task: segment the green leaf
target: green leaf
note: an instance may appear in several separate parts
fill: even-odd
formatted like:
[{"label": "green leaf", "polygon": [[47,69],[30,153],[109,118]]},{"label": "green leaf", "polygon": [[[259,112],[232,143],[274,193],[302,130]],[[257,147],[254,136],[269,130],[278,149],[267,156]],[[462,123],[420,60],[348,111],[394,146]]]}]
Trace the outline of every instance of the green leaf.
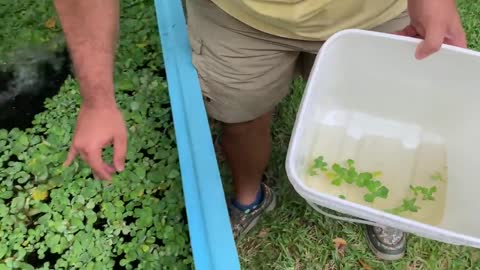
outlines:
[{"label": "green leaf", "polygon": [[22,262],[19,263],[19,268],[23,270],[35,270],[35,269],[32,265]]},{"label": "green leaf", "polygon": [[52,236],[47,236],[45,242],[47,246],[51,249],[53,249],[59,244],[60,240],[60,235],[56,234]]},{"label": "green leaf", "polygon": [[327,168],[328,164],[324,161],[324,157],[322,155],[314,160],[314,165],[312,166],[316,169],[320,169],[322,171],[326,171],[329,169]]},{"label": "green leaf", "polygon": [[371,173],[363,172],[361,173],[360,173],[357,179],[356,184],[359,187],[365,187],[368,182],[369,184],[369,182],[372,178],[373,177]]},{"label": "green leaf", "polygon": [[108,202],[103,204],[104,213],[107,218],[111,220],[115,219],[115,207],[112,203]]},{"label": "green leaf", "polygon": [[163,181],[165,176],[165,172],[162,170],[158,168],[156,169],[154,169],[149,172],[148,171],[147,178],[148,180],[154,183],[159,183]]},{"label": "green leaf", "polygon": [[26,134],[22,134],[18,139],[18,143],[21,145],[26,147],[29,146],[29,139],[27,135]]},{"label": "green leaf", "polygon": [[432,180],[434,181],[438,181],[445,182],[445,178],[443,176],[440,172],[438,172],[434,173],[431,177]]},{"label": "green leaf", "polygon": [[92,249],[90,251],[90,255],[94,256],[92,257],[97,257],[101,255],[102,254],[102,250],[100,248],[96,247],[92,247]]},{"label": "green leaf", "polygon": [[87,224],[94,224],[97,220],[97,214],[91,210],[87,210],[89,211],[85,211],[85,216],[87,219]]},{"label": "green leaf", "polygon": [[146,175],[146,168],[142,166],[138,166],[140,167],[136,167],[134,171],[137,176],[141,179],[144,179]]},{"label": "green leaf", "polygon": [[367,194],[364,195],[364,200],[367,202],[373,202],[375,199],[375,195],[371,193]]},{"label": "green leaf", "polygon": [[82,219],[78,218],[79,217],[74,217],[73,219],[72,217],[71,224],[79,229],[83,229],[84,227],[84,225]]},{"label": "green leaf", "polygon": [[340,178],[335,178],[331,183],[332,185],[339,186],[342,184],[342,179]]},{"label": "green leaf", "polygon": [[4,140],[8,139],[8,134],[7,130],[3,129],[0,129],[0,140]]},{"label": "green leaf", "polygon": [[8,199],[12,198],[14,194],[13,191],[9,190],[5,191],[0,192],[0,199]]},{"label": "green leaf", "polygon": [[347,175],[345,177],[345,181],[350,184],[354,184],[352,183],[356,182],[357,176],[358,176],[355,170],[354,169],[350,169],[347,171]]},{"label": "green leaf", "polygon": [[432,187],[428,189],[426,187],[423,193],[423,200],[435,200],[433,196],[433,194],[437,191],[437,187],[435,186]]},{"label": "green leaf", "polygon": [[350,159],[348,159],[347,162],[348,167],[351,168],[354,166],[354,160]]},{"label": "green leaf", "polygon": [[125,80],[120,81],[118,85],[118,88],[120,91],[133,90],[134,86],[133,82],[127,79],[123,79]]},{"label": "green leaf", "polygon": [[412,198],[414,199],[404,199],[403,202],[403,207],[406,211],[417,212],[419,208],[419,207],[415,205],[416,202],[416,198]]},{"label": "green leaf", "polygon": [[37,222],[39,223],[37,224],[47,224],[50,220],[52,216],[50,213],[48,213],[44,215],[39,218]]},{"label": "green leaf", "polygon": [[417,195],[422,192],[420,191],[422,190],[421,187],[417,187],[410,185],[410,190],[416,195]]},{"label": "green leaf", "polygon": [[421,194],[424,196],[422,196],[423,200],[434,200],[433,194],[437,191],[437,187],[435,186],[429,188],[420,186],[412,186],[411,184],[410,189],[414,194],[416,196],[417,196]]},{"label": "green leaf", "polygon": [[389,189],[384,186],[380,187],[376,192],[376,196],[382,198],[386,199],[387,198],[389,193]]},{"label": "green leaf", "polygon": [[8,247],[7,244],[3,243],[1,243],[0,246],[0,259],[1,259],[6,255],[8,251]]},{"label": "green leaf", "polygon": [[142,209],[137,209],[135,212],[135,216],[137,216],[138,217],[137,224],[140,227],[145,228],[150,227],[153,223],[153,212],[151,208],[150,207],[146,207]]},{"label": "green leaf", "polygon": [[17,197],[13,199],[11,205],[12,210],[16,212],[23,208],[25,204],[25,198],[23,197]]},{"label": "green leaf", "polygon": [[77,195],[76,198],[76,202],[82,205],[86,204],[85,203],[85,198],[81,195]]},{"label": "green leaf", "polygon": [[86,208],[89,209],[93,209],[95,207],[95,203],[91,200],[87,203]]},{"label": "green leaf", "polygon": [[17,179],[18,184],[23,184],[29,181],[30,179],[30,175],[27,173],[23,171],[21,171],[19,172],[15,175],[16,180]]},{"label": "green leaf", "polygon": [[8,214],[9,210],[9,208],[3,204],[0,204],[0,217],[4,217]]},{"label": "green leaf", "polygon": [[171,170],[168,175],[167,177],[171,179],[176,178],[179,176],[180,176],[180,174],[178,170],[174,169],[175,170]]},{"label": "green leaf", "polygon": [[130,107],[130,108],[132,111],[136,111],[140,108],[140,104],[138,102],[135,101],[131,102]]},{"label": "green leaf", "polygon": [[369,181],[366,185],[367,189],[371,192],[373,193],[374,192],[381,186],[381,183],[378,181],[372,180],[374,181]]},{"label": "green leaf", "polygon": [[332,165],[332,170],[336,173],[340,175],[343,175],[345,170],[345,169],[340,166],[340,165],[336,163]]}]

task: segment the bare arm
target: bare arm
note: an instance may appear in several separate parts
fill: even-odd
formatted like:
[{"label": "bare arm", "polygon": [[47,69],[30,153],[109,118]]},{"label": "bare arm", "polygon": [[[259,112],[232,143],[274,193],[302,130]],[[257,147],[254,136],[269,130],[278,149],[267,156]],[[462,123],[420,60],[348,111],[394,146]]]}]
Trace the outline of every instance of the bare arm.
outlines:
[{"label": "bare arm", "polygon": [[[113,78],[114,70],[114,55],[118,33],[119,19],[119,0],[54,0],[73,62],[76,76],[80,86],[82,101],[72,142],[65,164],[68,167],[78,155],[89,164],[96,176],[102,179],[110,180],[115,171],[123,171],[127,148],[127,131],[122,114],[117,107],[115,99]],[[112,144],[114,148],[113,166],[102,159],[103,148]]]},{"label": "bare arm", "polygon": [[115,50],[118,33],[119,9],[119,0],[55,0],[55,6],[57,10],[71,55],[76,75],[79,82],[84,106],[94,107],[101,106],[115,106],[113,76]]}]

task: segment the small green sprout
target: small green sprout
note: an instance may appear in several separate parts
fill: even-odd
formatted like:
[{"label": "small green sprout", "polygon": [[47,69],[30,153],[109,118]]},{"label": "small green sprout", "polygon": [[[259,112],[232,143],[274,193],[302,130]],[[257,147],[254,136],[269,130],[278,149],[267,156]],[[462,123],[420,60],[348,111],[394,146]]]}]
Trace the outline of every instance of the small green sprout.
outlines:
[{"label": "small green sprout", "polygon": [[374,202],[375,198],[379,197],[380,198],[386,199],[387,198],[389,193],[389,189],[384,186],[382,186],[376,190],[375,191],[364,195],[364,200],[368,202]]},{"label": "small green sprout", "polygon": [[375,195],[371,193],[366,194],[364,195],[364,199],[366,202],[370,202],[370,203],[374,202],[375,198]]},{"label": "small green sprout", "polygon": [[348,159],[347,162],[347,164],[349,168],[353,168],[354,164],[354,161],[352,159]]},{"label": "small green sprout", "polygon": [[309,174],[312,176],[317,175],[317,170],[320,170],[324,172],[328,170],[328,165],[324,160],[323,156],[321,156],[315,159],[313,164],[309,169]]},{"label": "small green sprout", "polygon": [[404,199],[402,205],[406,211],[416,212],[421,208],[415,204],[417,199],[415,198],[411,199]]},{"label": "small green sprout", "polygon": [[433,196],[433,194],[437,191],[437,187],[435,186],[433,186],[429,188],[421,186],[410,186],[410,190],[416,195],[414,196],[423,195],[423,200],[435,200]]},{"label": "small green sprout", "polygon": [[431,176],[431,180],[443,182],[446,182],[444,177],[443,176],[440,172],[436,172]]},{"label": "small green sprout", "polygon": [[339,186],[342,184],[342,178],[335,178],[331,183],[332,185]]},{"label": "small green sprout", "polygon": [[324,172],[326,176],[331,182],[332,185],[336,186],[340,186],[344,183],[356,185],[361,188],[366,188],[370,192],[364,195],[364,200],[368,202],[373,202],[377,197],[386,199],[389,193],[389,189],[381,184],[383,183],[373,178],[381,176],[381,172],[377,171],[372,173],[368,172],[358,172],[355,167],[355,161],[349,158],[345,163],[345,167],[338,163],[334,163],[329,170],[327,164],[322,156],[321,156],[314,160],[314,163],[310,169],[310,175],[316,175],[318,169]]},{"label": "small green sprout", "polygon": [[320,158],[315,159],[315,167],[321,170],[322,171],[326,171],[328,170],[327,166],[329,165],[325,162],[324,163],[324,158],[322,157],[318,157]]},{"label": "small green sprout", "polygon": [[[377,180],[382,176],[382,172],[378,171],[370,172],[360,172],[355,169],[355,161],[351,159],[346,160],[344,164],[335,163],[329,168],[322,155],[315,159],[312,165],[309,169],[310,175],[317,175],[318,171],[322,171],[330,181],[333,186],[340,186],[344,183],[355,185],[360,188],[364,188],[369,191],[362,198],[367,202],[372,203],[378,198],[387,199],[390,191],[387,187],[382,185],[381,181]],[[399,214],[405,212],[418,212],[420,208],[417,204],[417,199],[421,198],[423,200],[435,200],[433,195],[438,190],[437,186],[427,187],[410,185],[410,189],[414,196],[412,197],[403,199],[402,205],[392,209],[384,210],[394,214]],[[432,180],[445,182],[445,178],[438,172],[431,176]],[[346,199],[346,195],[339,195],[338,197],[342,199]]]},{"label": "small green sprout", "polygon": [[403,199],[403,202],[401,206],[391,209],[385,211],[398,215],[404,212],[410,211],[411,212],[419,212],[417,211],[421,208],[420,207],[416,205],[416,198],[411,198],[413,199]]},{"label": "small green sprout", "polygon": [[366,185],[367,189],[371,192],[375,192],[377,189],[381,187],[381,182],[379,181],[373,180],[369,180],[371,181],[368,181]]},{"label": "small green sprout", "polygon": [[367,172],[364,172],[360,173],[357,179],[356,184],[359,187],[364,187],[370,182],[373,177],[373,174]]}]

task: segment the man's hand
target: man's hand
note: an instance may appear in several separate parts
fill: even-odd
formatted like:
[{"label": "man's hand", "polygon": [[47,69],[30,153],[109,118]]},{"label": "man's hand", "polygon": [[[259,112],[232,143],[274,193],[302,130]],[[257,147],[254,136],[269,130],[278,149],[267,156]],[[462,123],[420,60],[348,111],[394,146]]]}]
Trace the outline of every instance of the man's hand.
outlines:
[{"label": "man's hand", "polygon": [[[114,172],[123,170],[126,153],[127,138],[125,123],[121,114],[117,108],[115,100],[113,76],[115,51],[119,25],[119,0],[55,0],[54,3],[58,13],[73,62],[75,74],[79,84],[82,98],[82,103],[78,117],[73,140],[65,165],[69,166],[78,154],[90,165],[96,177],[109,180]],[[102,158],[103,148],[113,143],[114,147],[114,167],[106,163]]]},{"label": "man's hand", "polygon": [[[117,171],[123,171],[127,147],[127,134],[124,120],[120,111],[114,106],[96,108],[82,105],[78,116],[77,123],[73,140],[65,165],[69,166],[78,155],[89,164],[96,176],[104,180],[111,180],[111,175]],[[114,166],[107,164],[102,158],[103,148],[113,143],[114,151],[114,155],[113,160]]]},{"label": "man's hand", "polygon": [[443,43],[464,48],[466,47],[466,38],[459,15],[456,8],[455,0],[408,0],[408,11],[410,16],[411,22],[407,27],[396,33],[402,35],[416,37],[424,39],[417,47],[415,55],[417,59],[423,59],[438,51]]}]

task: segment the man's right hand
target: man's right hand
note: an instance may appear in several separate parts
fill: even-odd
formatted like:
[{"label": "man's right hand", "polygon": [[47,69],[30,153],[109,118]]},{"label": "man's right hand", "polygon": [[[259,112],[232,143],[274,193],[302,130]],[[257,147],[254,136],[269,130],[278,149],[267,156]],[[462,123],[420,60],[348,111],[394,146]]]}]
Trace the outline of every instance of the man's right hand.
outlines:
[{"label": "man's right hand", "polygon": [[[90,166],[96,176],[103,180],[111,180],[112,175],[117,171],[123,171],[126,156],[127,146],[127,133],[125,123],[122,115],[118,108],[114,105],[102,106],[98,107],[82,105],[79,113],[71,147],[64,165],[69,166],[78,154]],[[113,143],[114,152],[113,161],[113,166],[105,162],[102,157],[103,148]]]},{"label": "man's right hand", "polygon": [[[55,5],[74,66],[75,76],[78,81],[83,102],[81,106],[71,147],[65,162],[66,166],[70,165],[78,155],[87,162],[96,177],[109,181],[115,171],[123,171],[127,147],[127,134],[124,120],[116,105],[114,91],[114,58],[119,26],[119,0],[54,0]],[[103,148],[111,144],[114,146],[113,166],[105,162],[102,157]]]}]

